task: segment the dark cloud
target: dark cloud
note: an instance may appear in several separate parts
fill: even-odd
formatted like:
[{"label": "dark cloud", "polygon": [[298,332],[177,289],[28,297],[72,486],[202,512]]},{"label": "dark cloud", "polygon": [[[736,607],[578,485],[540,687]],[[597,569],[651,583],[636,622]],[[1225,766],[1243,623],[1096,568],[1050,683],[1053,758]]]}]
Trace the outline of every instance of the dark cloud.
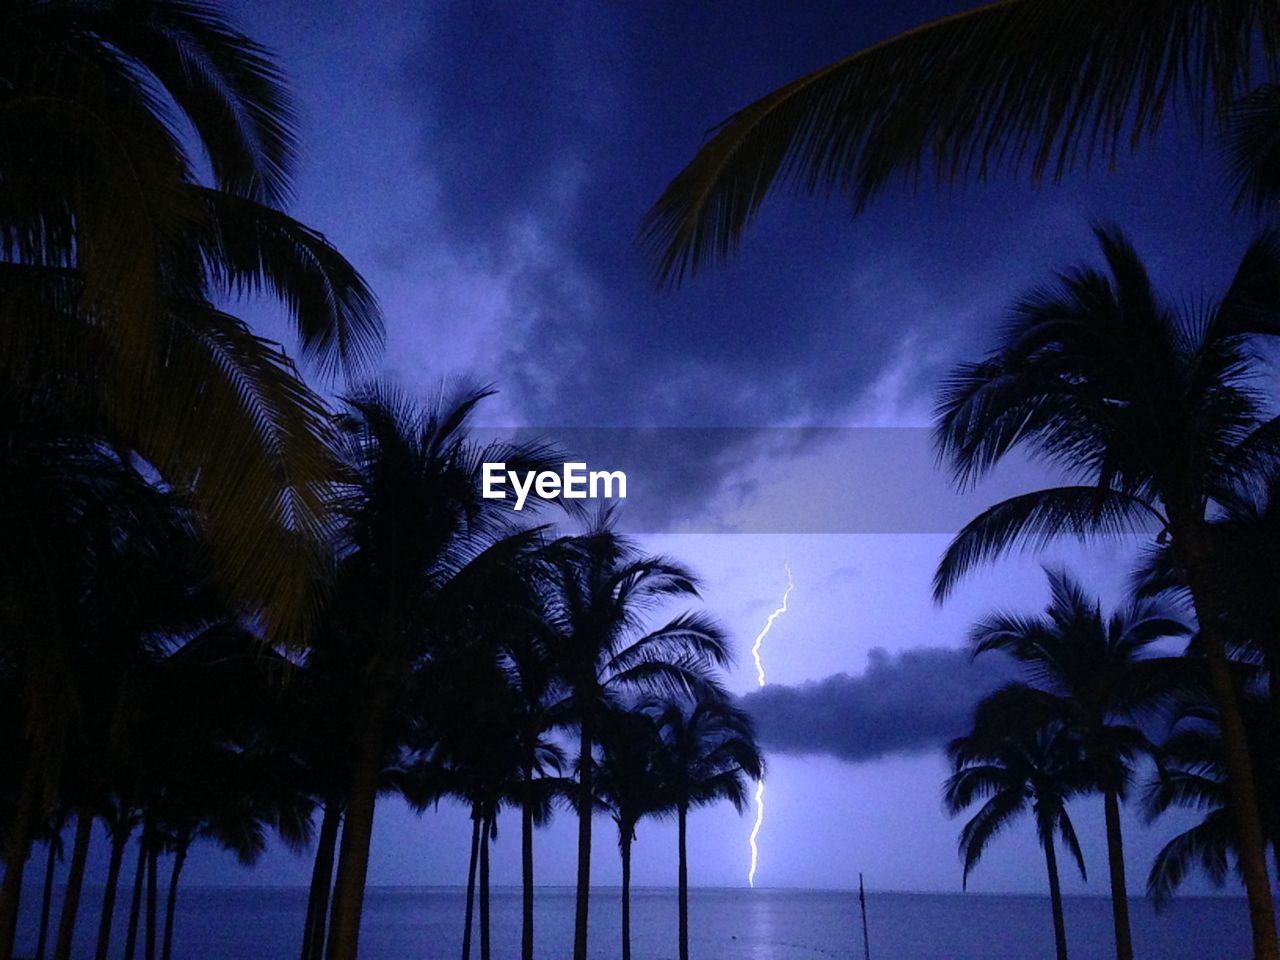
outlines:
[{"label": "dark cloud", "polygon": [[770,425],[799,419],[814,422],[839,414],[885,365],[907,331],[942,319],[922,315],[916,292],[932,287],[958,310],[965,302],[937,281],[935,266],[950,240],[902,219],[896,231],[920,255],[905,267],[900,248],[886,254],[884,233],[853,234],[837,207],[815,219],[812,205],[784,205],[762,220],[736,262],[675,293],[657,294],[633,238],[642,216],[668,180],[693,153],[706,129],[754,95],[839,55],[888,26],[846,10],[754,4],[743,10],[708,5],[571,3],[551,6],[472,3],[440,6],[405,67],[402,96],[422,120],[421,162],[441,180],[433,239],[476,251],[509,278],[507,341],[495,347],[500,382],[518,392],[532,420],[604,424]]},{"label": "dark cloud", "polygon": [[[497,337],[477,353],[493,364],[478,375],[498,381],[528,423],[567,426],[710,426],[843,425],[891,367],[898,372],[890,393],[909,400],[928,394],[954,359],[979,353],[1009,300],[1060,267],[1093,254],[1087,221],[1123,197],[1151,198],[1152,204],[1191,189],[1181,168],[1140,169],[1140,191],[1118,179],[1036,193],[1020,184],[959,192],[893,190],[855,221],[834,203],[784,200],[767,204],[734,259],[675,292],[657,293],[634,237],[646,210],[716,122],[773,87],[945,8],[945,2],[874,10],[843,3],[780,5],[759,0],[742,4],[524,4],[479,1],[431,6],[402,65],[398,106],[415,118],[420,134],[415,158],[439,186],[421,236],[400,241],[447,248],[478,264],[505,289]],[[702,454],[672,476],[671,513],[688,513],[731,480],[734,466],[755,455],[749,431],[704,436]]]},{"label": "dark cloud", "polygon": [[892,754],[925,752],[940,749],[951,739],[964,733],[978,699],[1014,677],[1010,664],[1001,657],[971,658],[969,651],[946,648],[923,647],[892,654],[878,647],[869,653],[866,671],[859,675],[839,674],[798,686],[768,686],[743,698],[743,703],[756,720],[765,750],[796,754],[825,754],[849,761],[866,761]]}]

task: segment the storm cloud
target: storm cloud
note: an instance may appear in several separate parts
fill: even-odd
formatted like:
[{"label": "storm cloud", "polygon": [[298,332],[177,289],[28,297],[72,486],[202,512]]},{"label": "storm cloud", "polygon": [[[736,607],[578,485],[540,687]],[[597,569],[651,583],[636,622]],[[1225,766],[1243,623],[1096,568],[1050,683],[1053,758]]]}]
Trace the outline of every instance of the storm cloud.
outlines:
[{"label": "storm cloud", "polygon": [[951,739],[964,733],[978,699],[1014,677],[1011,663],[1001,657],[972,658],[967,650],[937,647],[920,647],[892,654],[878,647],[869,652],[867,667],[860,675],[838,674],[798,686],[768,686],[743,698],[743,704],[756,720],[762,744],[768,750],[794,754],[823,754],[853,762],[872,760],[892,754],[918,753],[941,749]]}]

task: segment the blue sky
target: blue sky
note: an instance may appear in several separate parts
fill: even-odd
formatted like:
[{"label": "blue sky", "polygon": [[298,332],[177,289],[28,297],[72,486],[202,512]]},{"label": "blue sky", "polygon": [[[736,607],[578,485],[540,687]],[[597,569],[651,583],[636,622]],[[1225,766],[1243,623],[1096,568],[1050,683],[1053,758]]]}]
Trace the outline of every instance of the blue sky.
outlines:
[{"label": "blue sky", "polygon": [[[725,427],[679,457],[684,471],[666,493],[665,531],[645,542],[687,560],[705,576],[707,605],[732,628],[742,653],[730,683],[744,693],[756,684],[745,650],[785,585],[784,560],[796,571],[791,610],[769,637],[770,681],[792,685],[866,671],[873,649],[890,668],[905,649],[960,647],[968,622],[995,605],[1033,610],[1046,594],[1037,561],[1027,557],[973,577],[943,609],[931,603],[928,578],[946,539],[943,530],[824,533],[821,513],[800,533],[769,533],[770,505],[806,489],[806,456],[846,466],[851,498],[894,489],[892,443],[885,462],[837,438],[784,455],[765,441],[781,427],[921,427],[928,423],[932,388],[953,362],[980,354],[1011,298],[1094,253],[1088,225],[1099,218],[1123,224],[1171,299],[1195,303],[1222,289],[1256,222],[1231,213],[1214,142],[1202,144],[1185,119],[1138,153],[1038,188],[1008,176],[965,189],[896,185],[857,219],[842,201],[780,195],[767,205],[734,261],[674,291],[656,292],[633,237],[645,210],[719,119],[787,80],[953,6],[934,3],[367,4],[241,1],[233,6],[247,32],[276,50],[296,86],[303,125],[296,214],[331,237],[370,279],[387,312],[388,342],[382,373],[413,389],[434,392],[442,378],[491,380],[502,389],[485,416],[491,424],[537,427]],[[816,743],[808,755],[772,753],[759,883],[786,886],[849,886],[861,869],[877,888],[958,891],[957,828],[940,810],[941,754],[928,747],[851,764]],[[419,820],[390,801],[378,809],[371,883],[461,883],[465,878],[468,831],[461,811],[447,809]],[[749,822],[724,809],[696,816],[690,873],[695,884],[742,884]],[[972,880],[971,889],[1041,891],[1044,870],[1029,829],[1001,838]],[[305,882],[307,863],[276,851],[250,876],[210,852],[193,860],[192,882]],[[1118,593],[1132,545],[1106,544],[1085,554],[1070,546],[1054,554],[1107,596]],[[674,883],[674,831],[658,824],[641,828],[634,873],[640,884]],[[572,882],[573,835],[564,821],[538,837],[539,879]],[[947,479],[924,464],[912,468],[911,503],[932,516],[953,506]],[[1099,894],[1106,892],[1100,802],[1080,804],[1078,821]],[[1149,830],[1132,823],[1129,843],[1135,887],[1174,820]],[[501,823],[494,868],[497,883],[518,880],[517,822]],[[599,821],[596,878],[607,884],[618,875],[611,823]],[[979,491],[973,503],[990,502],[1032,475],[1016,472]],[[262,328],[288,341],[274,316],[261,315]],[[652,473],[675,469],[656,449]]]}]

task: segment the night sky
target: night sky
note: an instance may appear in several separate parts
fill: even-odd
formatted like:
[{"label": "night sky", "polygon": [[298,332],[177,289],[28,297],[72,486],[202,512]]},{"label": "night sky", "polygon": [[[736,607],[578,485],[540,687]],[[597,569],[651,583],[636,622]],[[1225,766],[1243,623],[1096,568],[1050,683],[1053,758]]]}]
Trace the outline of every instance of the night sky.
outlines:
[{"label": "night sky", "polygon": [[[487,423],[536,427],[717,427],[665,463],[660,430],[648,474],[664,485],[660,512],[645,516],[646,545],[689,561],[706,579],[706,605],[731,627],[741,652],[730,685],[745,694],[756,686],[747,648],[794,570],[796,588],[765,649],[770,683],[809,686],[756,698],[770,763],[759,885],[845,887],[864,871],[872,888],[959,891],[958,822],[943,815],[939,787],[948,769],[939,750],[978,695],[1006,674],[960,652],[967,623],[994,606],[1034,611],[1047,595],[1036,558],[1008,562],[967,580],[943,609],[933,606],[928,588],[955,495],[928,460],[925,432],[828,431],[790,443],[784,427],[926,427],[934,386],[952,363],[982,353],[1009,302],[1062,267],[1097,258],[1088,226],[1101,218],[1124,226],[1170,298],[1194,304],[1221,291],[1256,222],[1232,212],[1215,143],[1184,118],[1147,149],[1038,188],[1010,175],[965,188],[896,185],[857,219],[842,200],[776,195],[733,260],[674,291],[657,292],[634,235],[645,211],[718,120],[787,80],[952,7],[940,4],[817,2],[339,4],[296,1],[231,5],[245,31],[275,49],[296,87],[303,125],[296,216],[328,235],[369,278],[387,313],[386,375],[426,394],[445,378],[493,381],[502,391],[485,413]],[[369,882],[377,884],[462,884],[469,836],[464,813],[448,806],[419,820],[395,802],[380,805]],[[693,884],[744,885],[750,822],[725,807],[694,815],[690,861]],[[973,891],[1043,891],[1043,867],[1029,824],[994,844],[969,884]],[[310,862],[276,850],[251,874],[207,849],[189,867],[193,883],[305,883]],[[1054,551],[1106,598],[1118,596],[1132,544]],[[635,852],[636,883],[675,883],[674,828],[642,824]],[[540,883],[572,883],[573,825],[565,817],[536,838]],[[1106,893],[1100,799],[1072,808],[1095,881],[1088,889],[1068,870],[1066,891]],[[1132,883],[1140,886],[1154,851],[1186,821],[1168,817],[1149,830],[1128,817]],[[518,820],[508,813],[495,851],[495,883],[518,881]],[[613,825],[598,820],[593,879],[613,884],[618,873]],[[859,533],[836,509],[843,499],[878,517],[904,510],[902,527]],[[1031,482],[1016,472],[977,491],[974,507]],[[800,499],[821,507],[794,529],[771,521]],[[275,317],[259,316],[264,331],[288,339]],[[910,491],[887,477],[910,474]]]}]

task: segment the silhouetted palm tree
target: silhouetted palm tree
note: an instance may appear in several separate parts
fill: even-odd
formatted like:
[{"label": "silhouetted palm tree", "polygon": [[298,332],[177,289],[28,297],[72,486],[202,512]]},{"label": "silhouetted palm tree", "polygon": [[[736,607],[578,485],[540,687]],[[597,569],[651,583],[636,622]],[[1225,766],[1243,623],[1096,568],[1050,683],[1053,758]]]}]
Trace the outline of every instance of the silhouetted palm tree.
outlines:
[{"label": "silhouetted palm tree", "polygon": [[676,814],[678,829],[678,870],[679,960],[688,960],[688,896],[687,821],[689,809],[729,801],[740,814],[747,804],[748,782],[760,780],[763,775],[763,762],[755,737],[753,724],[745,712],[731,705],[720,691],[707,683],[696,699],[677,699],[663,708],[658,720],[663,747],[660,757],[662,783]]},{"label": "silhouetted palm tree", "polygon": [[552,794],[547,788],[559,782],[547,773],[560,771],[564,751],[548,737],[549,727],[530,729],[523,692],[516,683],[516,672],[497,638],[504,622],[516,612],[509,603],[525,591],[519,585],[528,567],[495,569],[496,578],[481,592],[486,601],[469,616],[454,647],[446,640],[416,677],[414,699],[417,730],[412,738],[419,752],[405,760],[405,794],[419,811],[446,795],[463,801],[471,810],[473,825],[463,949],[463,960],[469,955],[473,891],[479,869],[480,956],[490,960],[489,846],[496,838],[498,816],[504,806],[520,806],[528,819],[528,829],[549,819]]},{"label": "silhouetted palm tree", "polygon": [[46,847],[46,863],[42,886],[42,894],[35,960],[44,960],[45,956],[52,908],[53,892],[57,864],[63,859],[64,853],[61,832],[64,825],[64,818],[56,814],[43,831],[43,841]]},{"label": "silhouetted palm tree", "polygon": [[573,960],[586,960],[590,878],[591,825],[594,796],[592,757],[600,715],[610,695],[632,690],[681,693],[704,688],[707,669],[728,662],[729,648],[721,628],[704,613],[681,613],[654,631],[646,632],[646,620],[658,608],[673,601],[697,597],[697,582],[691,572],[669,559],[643,555],[633,543],[611,530],[607,514],[594,531],[575,540],[570,551],[555,559],[547,586],[546,618],[550,653],[566,692],[564,706],[578,732],[578,783],[575,804],[578,817],[578,860]]},{"label": "silhouetted palm tree", "polygon": [[[5,838],[5,871],[0,893],[0,956],[11,955],[22,877],[35,826],[60,805],[81,814],[77,850],[87,851],[93,818],[113,789],[126,739],[130,672],[156,634],[182,634],[222,607],[202,585],[199,524],[180,497],[151,483],[131,460],[69,422],[65,412],[39,394],[19,401],[4,387],[0,403],[5,413],[0,458],[3,524],[12,535],[0,567],[0,616],[7,664],[22,715],[23,737],[13,753],[15,798]],[[85,861],[74,849],[59,937],[63,954],[69,949]]]},{"label": "silhouetted palm tree", "polygon": [[[1201,822],[1174,837],[1158,852],[1148,875],[1147,888],[1158,909],[1166,904],[1183,880],[1198,866],[1219,887],[1224,882],[1233,859],[1238,862],[1238,837],[1223,761],[1223,746],[1215,710],[1209,696],[1190,697],[1172,718],[1171,733],[1160,747],[1158,775],[1149,786],[1145,798],[1147,817],[1152,820],[1173,807],[1187,807],[1205,812]],[[1255,760],[1264,829],[1280,872],[1280,762],[1274,749],[1280,732],[1266,699],[1255,693],[1244,696],[1242,704],[1250,746]]]},{"label": "silhouetted palm tree", "polygon": [[512,512],[502,501],[481,498],[481,464],[505,461],[510,469],[541,470],[552,465],[552,450],[542,444],[474,443],[467,436],[468,418],[490,390],[467,390],[426,410],[388,387],[375,387],[345,400],[348,410],[342,426],[343,456],[350,477],[340,494],[341,531],[337,562],[346,600],[332,612],[342,629],[363,646],[365,661],[353,703],[349,782],[334,890],[327,953],[329,960],[355,960],[373,817],[391,722],[409,680],[415,659],[430,647],[434,631],[443,632],[475,606],[478,588],[494,568],[520,555],[535,534],[512,535]]},{"label": "silhouetted palm tree", "polygon": [[562,710],[568,706],[560,697],[561,687],[548,641],[541,629],[546,622],[539,612],[541,582],[540,573],[530,572],[524,580],[529,589],[528,604],[520,607],[510,629],[503,633],[502,655],[508,680],[520,762],[518,774],[518,802],[521,808],[522,919],[521,960],[534,960],[534,828],[550,821],[552,799],[563,794],[571,786],[562,775],[564,764],[563,752],[548,741],[547,734],[557,726],[557,706]]},{"label": "silhouetted palm tree", "polygon": [[1046,862],[1058,960],[1067,960],[1067,947],[1054,837],[1059,835],[1076,862],[1082,877],[1086,876],[1084,860],[1066,806],[1068,798],[1090,787],[1091,773],[1083,758],[1079,738],[1066,726],[1057,722],[1020,726],[1013,724],[1002,706],[985,701],[975,710],[974,731],[951,742],[947,749],[955,770],[944,786],[944,801],[953,817],[981,800],[983,805],[962,829],[958,847],[964,864],[963,882],[977,865],[992,839],[1024,814],[1032,813]]},{"label": "silhouetted palm tree", "polygon": [[282,77],[269,52],[235,29],[216,2],[167,0],[142,4],[16,0],[0,10],[1,178],[7,186],[0,201],[0,308],[5,334],[0,346],[0,368],[8,381],[29,392],[45,391],[111,443],[138,451],[168,482],[188,490],[210,529],[210,549],[225,580],[275,629],[300,633],[313,610],[307,586],[318,574],[319,540],[327,522],[326,487],[333,477],[326,410],[279,347],[218,306],[228,299],[256,291],[272,295],[294,320],[303,354],[328,371],[361,365],[381,343],[381,320],[373,295],[357,273],[320,234],[284,215],[294,157],[294,113]]},{"label": "silhouetted palm tree", "polygon": [[128,843],[138,823],[137,810],[132,801],[120,794],[108,800],[103,816],[110,843],[110,851],[107,876],[104,885],[95,952],[95,960],[107,960],[109,950],[120,879]]},{"label": "silhouetted palm tree", "polygon": [[1159,299],[1136,252],[1117,230],[1100,228],[1096,232],[1111,275],[1080,267],[1019,301],[997,349],[981,362],[959,366],[944,386],[937,408],[936,441],[960,485],[973,482],[1018,445],[1062,470],[1077,483],[1016,496],[989,509],[967,525],[948,547],[935,576],[935,595],[941,600],[970,567],[1017,547],[1068,534],[1084,537],[1154,529],[1169,541],[1181,578],[1193,598],[1208,675],[1222,718],[1230,782],[1240,811],[1241,857],[1258,958],[1276,959],[1275,921],[1252,772],[1218,613],[1217,570],[1209,521],[1214,505],[1251,480],[1257,465],[1275,458],[1265,405],[1251,383],[1257,355],[1249,336],[1280,331],[1280,237],[1266,232],[1250,245],[1223,300],[1196,317],[1181,317]]},{"label": "silhouetted palm tree", "polygon": [[673,812],[672,798],[662,779],[663,773],[664,745],[656,717],[643,705],[628,704],[612,708],[605,713],[600,722],[600,759],[595,780],[596,793],[610,811],[617,828],[621,865],[621,938],[622,960],[631,960],[630,902],[631,880],[631,850],[637,825],[643,818],[662,816]]},{"label": "silhouetted palm tree", "polygon": [[885,39],[793,81],[746,106],[715,127],[696,157],[673,179],[644,222],[644,235],[653,252],[660,281],[677,282],[712,259],[729,256],[768,194],[783,182],[820,195],[845,194],[854,211],[860,211],[895,177],[910,185],[930,174],[940,182],[983,180],[996,173],[1029,170],[1033,180],[1059,177],[1094,158],[1113,162],[1121,150],[1152,139],[1165,113],[1177,103],[1201,124],[1207,117],[1236,126],[1233,170],[1244,200],[1275,198],[1277,125],[1274,90],[1264,87],[1232,113],[1232,101],[1248,91],[1260,59],[1265,73],[1280,66],[1280,7],[1271,0],[1256,4],[1225,4],[1202,0],[1122,5],[1104,0],[1001,0],[943,17]]},{"label": "silhouetted palm tree", "polygon": [[145,799],[155,830],[163,839],[165,852],[171,854],[160,946],[161,960],[171,960],[180,879],[192,844],[207,840],[234,854],[243,865],[253,864],[265,849],[269,831],[274,831],[290,849],[299,850],[310,840],[313,803],[295,757],[269,741],[270,722],[278,710],[292,702],[286,696],[294,666],[264,646],[260,638],[235,624],[219,624],[186,641],[156,666],[156,688],[151,697],[153,788]]},{"label": "silhouetted palm tree", "polygon": [[1137,600],[1105,617],[1100,602],[1087,596],[1081,586],[1065,572],[1047,571],[1051,594],[1050,603],[1042,616],[1028,617],[1005,613],[990,614],[974,625],[968,637],[976,655],[988,651],[1004,651],[1022,664],[1031,686],[1016,685],[1001,692],[1005,702],[1022,700],[1029,709],[1060,720],[1078,733],[1084,759],[1093,771],[1094,786],[1103,794],[1117,959],[1133,960],[1128,908],[1120,809],[1131,785],[1134,760],[1152,748],[1135,721],[1164,702],[1177,679],[1168,659],[1146,657],[1147,648],[1161,638],[1186,636],[1191,628],[1156,600]]},{"label": "silhouetted palm tree", "polygon": [[[1274,587],[1280,580],[1280,477],[1274,476],[1241,487],[1230,497],[1224,497],[1208,529],[1218,574],[1213,583],[1216,593],[1216,608],[1230,649],[1236,658],[1258,667],[1258,681],[1266,686],[1275,723],[1280,724],[1280,594]],[[1176,558],[1167,544],[1149,554],[1137,577],[1141,590],[1153,594],[1168,593],[1182,600],[1187,590],[1179,580]]]}]

